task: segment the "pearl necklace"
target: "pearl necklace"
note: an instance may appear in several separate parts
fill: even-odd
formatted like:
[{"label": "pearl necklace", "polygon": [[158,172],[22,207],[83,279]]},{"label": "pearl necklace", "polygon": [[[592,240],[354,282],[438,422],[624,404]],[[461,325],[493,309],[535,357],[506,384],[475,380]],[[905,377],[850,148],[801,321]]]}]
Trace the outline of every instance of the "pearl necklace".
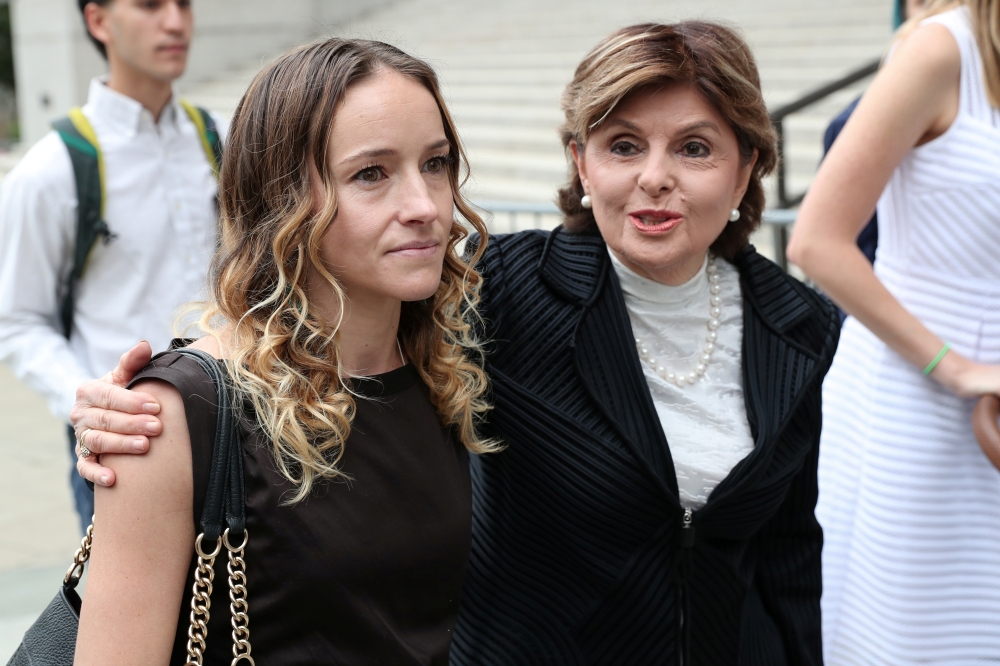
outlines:
[{"label": "pearl necklace", "polygon": [[653,357],[651,350],[638,338],[634,338],[640,358],[652,368],[656,374],[669,383],[682,387],[688,384],[693,384],[703,377],[711,360],[712,355],[715,350],[717,338],[717,330],[720,326],[721,306],[722,301],[720,279],[715,262],[715,257],[709,253],[706,268],[710,286],[710,316],[707,326],[708,330],[702,352],[693,371],[677,373],[670,372]]}]

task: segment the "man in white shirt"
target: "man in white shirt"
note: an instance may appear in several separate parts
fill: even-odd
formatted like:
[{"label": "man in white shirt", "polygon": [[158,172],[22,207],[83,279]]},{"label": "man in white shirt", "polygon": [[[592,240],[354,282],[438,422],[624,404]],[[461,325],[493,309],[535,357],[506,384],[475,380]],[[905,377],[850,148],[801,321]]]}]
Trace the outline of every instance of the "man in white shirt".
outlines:
[{"label": "man in white shirt", "polygon": [[[222,122],[206,114],[198,126],[192,107],[185,108],[174,95],[171,83],[183,74],[193,28],[190,0],[79,0],[89,34],[108,61],[109,76],[92,81],[87,103],[81,110],[103,157],[103,218],[108,230],[90,252],[81,278],[68,287],[78,227],[78,188],[66,141],[53,131],[33,146],[0,186],[0,357],[20,379],[46,398],[53,412],[67,421],[79,383],[107,373],[136,339],[146,338],[156,350],[166,349],[178,308],[201,295],[217,237],[217,179],[204,136],[204,121],[222,128]],[[93,509],[93,494],[72,470],[74,497],[83,527],[89,524]],[[70,320],[61,315],[60,307],[68,292],[73,294]]]}]

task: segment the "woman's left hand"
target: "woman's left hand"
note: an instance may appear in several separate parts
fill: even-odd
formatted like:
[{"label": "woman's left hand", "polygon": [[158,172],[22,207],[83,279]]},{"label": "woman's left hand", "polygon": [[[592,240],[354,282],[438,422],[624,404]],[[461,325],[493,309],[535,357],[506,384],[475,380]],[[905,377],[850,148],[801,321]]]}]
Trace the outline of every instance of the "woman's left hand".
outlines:
[{"label": "woman's left hand", "polygon": [[946,354],[938,365],[929,376],[934,379],[962,398],[976,398],[989,394],[1000,395],[1000,365],[976,363],[952,350]]},{"label": "woman's left hand", "polygon": [[996,468],[1000,471],[1000,425],[997,420],[1000,416],[1000,396],[989,394],[981,397],[974,408],[972,419],[973,430],[980,445],[987,457]]}]

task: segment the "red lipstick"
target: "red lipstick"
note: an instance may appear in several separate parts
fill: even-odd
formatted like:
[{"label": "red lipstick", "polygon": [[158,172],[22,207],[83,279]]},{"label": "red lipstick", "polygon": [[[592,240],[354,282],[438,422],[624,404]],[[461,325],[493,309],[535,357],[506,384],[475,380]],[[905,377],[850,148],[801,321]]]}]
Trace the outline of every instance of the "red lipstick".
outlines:
[{"label": "red lipstick", "polygon": [[679,225],[683,220],[681,213],[669,210],[653,209],[642,209],[627,213],[629,220],[638,231],[645,234],[656,234],[668,232]]}]

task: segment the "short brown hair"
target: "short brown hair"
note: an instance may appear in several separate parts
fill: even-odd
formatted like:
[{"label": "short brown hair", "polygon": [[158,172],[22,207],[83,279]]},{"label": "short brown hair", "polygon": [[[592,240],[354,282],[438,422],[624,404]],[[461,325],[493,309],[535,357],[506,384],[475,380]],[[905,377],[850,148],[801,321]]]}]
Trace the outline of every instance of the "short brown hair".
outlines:
[{"label": "short brown hair", "polygon": [[[560,131],[568,158],[571,141],[582,147],[592,132],[626,96],[642,87],[663,82],[691,83],[717,108],[736,134],[742,159],[748,164],[756,149],[757,158],[746,193],[739,207],[741,216],[738,222],[728,224],[712,246],[714,253],[730,259],[748,243],[749,236],[760,224],[765,202],[762,180],[777,165],[777,139],[762,96],[758,71],[749,47],[736,32],[720,24],[698,21],[687,21],[674,24],[639,24],[620,29],[600,42],[579,65],[572,80],[563,93],[562,106],[566,120]],[[596,231],[597,227],[592,211],[583,207],[580,202],[584,192],[576,165],[571,159],[569,182],[559,190],[558,204],[565,216],[564,225],[568,231],[584,233]]]},{"label": "short brown hair", "polygon": [[[107,56],[106,47],[104,43],[95,38],[90,32],[84,16],[84,27],[88,37],[95,46],[103,58],[107,61]],[[109,5],[111,0],[78,0],[78,5],[82,15],[84,15],[85,9],[88,4],[96,4],[103,7]]]}]

